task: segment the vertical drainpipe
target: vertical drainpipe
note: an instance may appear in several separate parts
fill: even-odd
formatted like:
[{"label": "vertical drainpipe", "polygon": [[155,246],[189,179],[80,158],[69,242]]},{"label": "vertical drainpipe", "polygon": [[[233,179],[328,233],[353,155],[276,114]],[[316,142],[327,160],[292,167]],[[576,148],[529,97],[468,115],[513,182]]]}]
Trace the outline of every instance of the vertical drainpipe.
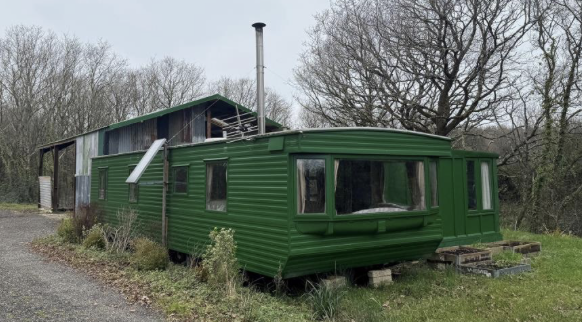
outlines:
[{"label": "vertical drainpipe", "polygon": [[257,80],[257,103],[258,125],[258,134],[265,134],[266,130],[265,119],[265,112],[264,101],[265,97],[264,92],[264,68],[263,45],[263,29],[266,25],[265,23],[258,22],[251,25],[255,28],[256,34],[256,58]]}]

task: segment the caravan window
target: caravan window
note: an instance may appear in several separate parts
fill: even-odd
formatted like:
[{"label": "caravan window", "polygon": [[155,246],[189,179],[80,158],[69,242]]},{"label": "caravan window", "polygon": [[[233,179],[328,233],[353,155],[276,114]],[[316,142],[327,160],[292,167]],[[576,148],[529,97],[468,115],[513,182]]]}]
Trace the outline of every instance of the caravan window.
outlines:
[{"label": "caravan window", "polygon": [[338,215],[366,214],[420,210],[425,210],[425,176],[424,163],[420,161],[407,161],[403,160],[381,161],[342,159],[335,161],[335,207]]},{"label": "caravan window", "polygon": [[467,169],[466,175],[467,179],[468,202],[468,209],[473,210],[477,209],[477,194],[476,190],[475,167],[475,161],[467,161],[466,165]]},{"label": "caravan window", "polygon": [[227,211],[227,161],[217,162],[207,163],[206,168],[207,168],[206,189],[206,210],[223,211]]},{"label": "caravan window", "polygon": [[297,210],[299,214],[312,213],[325,213],[325,208],[326,204],[325,199],[325,159],[297,159]]},{"label": "caravan window", "polygon": [[[133,203],[137,202],[138,196],[138,187],[137,183],[130,183],[129,186],[129,202],[133,202]],[[129,173],[130,175],[135,168],[135,166],[131,166],[129,170]]]},{"label": "caravan window", "polygon": [[99,194],[98,198],[102,200],[106,200],[107,190],[107,169],[99,169]]},{"label": "caravan window", "polygon": [[187,193],[188,181],[188,167],[186,166],[177,166],[173,168],[173,192],[176,193]]}]

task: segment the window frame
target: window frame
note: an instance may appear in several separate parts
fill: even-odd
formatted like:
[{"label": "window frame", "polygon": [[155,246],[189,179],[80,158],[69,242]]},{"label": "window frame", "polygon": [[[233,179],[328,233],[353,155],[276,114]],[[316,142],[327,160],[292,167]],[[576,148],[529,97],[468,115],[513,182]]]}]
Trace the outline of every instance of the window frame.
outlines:
[{"label": "window frame", "polygon": [[[220,214],[228,214],[229,204],[229,191],[228,187],[229,183],[228,176],[229,163],[228,158],[216,158],[214,159],[204,159],[203,161],[205,165],[204,168],[204,177],[205,175],[204,183],[205,181],[204,190],[204,209],[206,212]],[[225,163],[226,173],[226,182],[225,186],[226,192],[226,201],[225,210],[223,211],[211,209],[208,209],[209,184],[208,179],[208,166],[212,164],[216,164],[218,163]]]},{"label": "window frame", "polygon": [[[491,160],[487,159],[479,159],[478,162],[479,175],[480,179],[479,178],[480,184],[479,186],[480,190],[479,196],[481,199],[481,205],[480,210],[483,212],[490,212],[495,210],[494,194],[493,183],[493,171],[492,164]],[[488,165],[489,177],[489,189],[490,193],[489,195],[491,208],[485,209],[483,206],[483,181],[481,173],[481,167],[484,162]]]},{"label": "window frame", "polygon": [[[430,207],[429,198],[430,190],[428,170],[428,157],[420,156],[412,156],[408,155],[404,156],[390,155],[357,155],[335,154],[292,154],[290,168],[290,173],[293,177],[290,194],[292,198],[293,205],[290,207],[295,220],[306,221],[349,221],[371,219],[379,219],[405,217],[415,217],[421,215],[425,216],[429,215]],[[425,184],[424,186],[425,196],[425,209],[421,210],[416,210],[396,212],[384,212],[367,214],[347,215],[338,215],[335,206],[335,192],[335,161],[342,159],[362,160],[379,161],[419,161],[423,163]],[[304,214],[298,213],[297,200],[297,187],[298,183],[297,168],[297,159],[325,159],[326,171],[326,208],[326,212],[314,214],[310,213]]]},{"label": "window frame", "polygon": [[[438,209],[440,206],[440,196],[439,181],[440,183],[439,176],[439,172],[440,174],[439,167],[440,163],[438,158],[429,158],[427,163],[428,165],[427,173],[428,179],[426,182],[430,183],[428,185],[428,191],[427,195],[430,200],[428,204],[430,209]],[[431,174],[431,169],[430,168],[432,163],[435,163],[436,167],[436,195],[437,199],[436,201],[436,205],[434,205],[434,202],[432,194],[432,187],[433,189]]]},{"label": "window frame", "polygon": [[[108,192],[107,194],[108,182],[108,167],[99,167],[98,170],[98,200],[107,200]],[[102,186],[102,184],[101,177],[103,173],[105,178],[104,182],[104,186]],[[103,190],[103,198],[101,195],[101,190]]]},{"label": "window frame", "polygon": [[[189,164],[176,164],[171,166],[171,188],[170,190],[172,194],[177,195],[188,195],[190,189],[189,188]],[[186,172],[186,179],[185,183],[186,187],[186,191],[184,192],[177,192],[176,189],[176,172],[179,168],[185,168]]]},{"label": "window frame", "polygon": [[[139,187],[138,183],[128,183],[128,202],[131,203],[138,203],[139,199]],[[131,175],[132,171],[136,168],[137,164],[130,164],[132,165],[128,165],[128,175]],[[135,198],[136,199],[132,200],[131,195],[131,186],[134,185],[135,187]]]},{"label": "window frame", "polygon": [[[481,208],[480,193],[480,171],[477,167],[479,163],[477,158],[465,158],[464,163],[464,175],[465,181],[464,179],[465,193],[465,207],[468,212],[471,213],[479,212]],[[475,187],[475,209],[469,208],[469,191],[468,178],[469,162],[473,162],[473,175]]]},{"label": "window frame", "polygon": [[[493,163],[491,158],[467,157],[464,162],[465,174],[465,209],[468,215],[479,215],[485,213],[493,213],[497,211],[497,203],[496,198],[494,198],[496,192],[495,185],[494,170]],[[489,183],[490,187],[491,209],[483,209],[482,179],[481,172],[481,163],[487,163],[489,166]],[[469,209],[468,205],[469,199],[469,193],[467,185],[467,176],[468,162],[473,160],[474,168],[476,203],[476,209]]]},{"label": "window frame", "polygon": [[[294,186],[292,192],[294,196],[294,211],[296,216],[305,217],[315,218],[324,216],[327,218],[329,211],[329,180],[329,176],[330,172],[333,173],[333,171],[329,171],[330,167],[330,161],[328,156],[322,155],[301,155],[298,157],[294,158],[293,164],[294,182]],[[298,208],[298,171],[297,164],[298,160],[324,160],[324,177],[325,197],[324,206],[325,212],[321,213],[299,213]]]}]

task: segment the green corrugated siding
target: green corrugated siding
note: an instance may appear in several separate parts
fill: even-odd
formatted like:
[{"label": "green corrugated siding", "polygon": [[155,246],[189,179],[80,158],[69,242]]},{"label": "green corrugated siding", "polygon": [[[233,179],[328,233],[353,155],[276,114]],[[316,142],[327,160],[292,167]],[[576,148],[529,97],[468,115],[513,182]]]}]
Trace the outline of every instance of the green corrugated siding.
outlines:
[{"label": "green corrugated siding", "polygon": [[403,260],[415,260],[433,253],[438,246],[440,241],[439,239],[429,238],[427,239],[418,239],[414,241],[410,239],[393,239],[394,244],[390,245],[379,245],[372,248],[360,249],[357,251],[349,251],[337,253],[325,253],[297,256],[291,256],[286,266],[287,278],[309,274],[316,272],[336,271],[341,272],[346,269],[354,267],[361,267]]},{"label": "green corrugated siding", "polygon": [[[178,251],[188,253],[201,248],[208,243],[208,235],[214,227],[234,228],[238,248],[238,258],[246,270],[273,276],[277,273],[280,262],[283,266],[288,254],[287,177],[287,155],[281,152],[271,153],[267,151],[268,139],[257,142],[249,142],[204,144],[195,146],[171,148],[169,155],[170,167],[188,165],[188,194],[172,193],[171,184],[172,178],[170,170],[170,187],[167,200],[168,234],[168,248]],[[118,207],[131,206],[138,208],[140,217],[147,221],[157,223],[161,232],[161,205],[162,191],[161,186],[139,186],[138,204],[128,204],[128,187],[124,182],[128,175],[128,164],[136,164],[144,153],[94,158],[93,169],[96,174],[99,167],[108,166],[109,176],[108,196],[107,201],[98,201],[107,212],[107,220],[115,222],[115,212]],[[228,157],[228,194],[227,213],[211,212],[205,210],[205,198],[206,159],[213,159]],[[140,182],[162,180],[162,169],[161,152],[146,171]],[[98,182],[96,175],[92,185],[93,200],[97,200]]]},{"label": "green corrugated siding", "polygon": [[360,130],[360,131],[351,130],[349,131],[309,132],[295,135],[286,139],[286,151],[293,152],[316,153],[336,153],[359,154],[391,155],[430,156],[451,156],[451,148],[450,141],[421,135],[403,133]]},{"label": "green corrugated siding", "polygon": [[[442,230],[440,218],[433,223],[420,229],[372,234],[360,234],[349,236],[323,236],[299,233],[292,224],[290,230],[290,238],[291,250],[289,262],[285,269],[288,277],[311,273],[322,272],[353,267],[357,267],[407,259],[417,259],[434,252],[442,239]],[[363,160],[367,155],[384,156],[450,156],[451,150],[449,141],[425,136],[402,133],[387,133],[362,130],[362,131],[310,133],[304,133],[291,138],[286,138],[286,150],[296,153],[362,154]]]},{"label": "green corrugated siding", "polygon": [[[161,234],[162,185],[145,185],[139,186],[138,203],[129,203],[129,188],[125,181],[129,175],[130,165],[136,165],[144,154],[142,153],[132,153],[111,157],[94,158],[92,162],[91,200],[98,205],[101,209],[105,210],[105,221],[113,223],[117,223],[117,219],[116,214],[118,209],[129,208],[135,209],[139,212],[140,228],[153,238],[160,238]],[[145,172],[140,180],[141,184],[155,181],[162,182],[162,159],[161,154],[158,154]],[[98,199],[99,169],[106,167],[108,174],[108,180],[106,200]]]},{"label": "green corrugated siding", "polygon": [[[188,166],[188,194],[168,193],[168,245],[170,249],[188,253],[208,243],[208,233],[215,227],[229,227],[235,230],[239,260],[248,271],[274,276],[281,265],[286,277],[352,267],[376,264],[398,260],[419,258],[432,252],[443,239],[443,231],[458,238],[465,236],[464,199],[457,195],[465,190],[457,168],[463,159],[452,159],[450,141],[427,136],[395,132],[363,130],[309,132],[285,134],[284,149],[269,152],[269,140],[277,136],[228,143],[220,142],[174,147],[170,149],[170,166]],[[348,236],[307,234],[298,232],[295,225],[295,191],[291,189],[294,185],[293,158],[295,154],[359,155],[388,156],[439,157],[440,212],[433,223],[423,227],[399,232],[371,233],[352,233]],[[128,187],[124,182],[128,175],[128,165],[137,163],[144,153],[95,158],[93,162],[92,198],[106,210],[108,220],[114,222],[116,209],[131,206],[139,210],[141,218],[151,226],[161,226],[161,186],[139,186],[138,204],[128,204]],[[228,158],[227,213],[205,211],[206,160]],[[108,167],[109,177],[107,201],[98,200],[98,172],[99,167]],[[161,152],[139,182],[162,181]],[[484,223],[482,227],[491,227],[490,223]]]},{"label": "green corrugated siding", "polygon": [[[189,188],[188,195],[171,195],[168,206],[169,228],[168,236],[169,248],[188,253],[196,246],[207,241],[209,232],[215,227],[228,227],[234,229],[239,249],[238,258],[246,269],[268,275],[275,275],[281,261],[282,266],[286,259],[288,250],[287,217],[286,211],[287,199],[287,155],[282,153],[268,153],[268,140],[263,140],[256,142],[240,142],[225,144],[211,144],[171,149],[170,156],[170,164],[189,164]],[[227,213],[209,212],[205,210],[205,195],[206,159],[227,158],[228,166]]]},{"label": "green corrugated siding", "polygon": [[[449,192],[444,198],[444,208],[440,210],[443,217],[443,240],[439,247],[445,247],[475,243],[497,241],[502,239],[499,227],[499,210],[497,176],[497,169],[495,164],[496,154],[482,153],[474,151],[453,151],[453,158],[441,159],[441,173],[440,178],[442,183],[440,187],[441,191]],[[482,159],[491,161],[492,189],[492,200],[493,210],[481,211],[468,212],[467,197],[466,164],[467,157],[477,161]],[[480,184],[480,174],[476,174],[477,185]],[[480,186],[477,191],[478,198],[480,198]]]}]

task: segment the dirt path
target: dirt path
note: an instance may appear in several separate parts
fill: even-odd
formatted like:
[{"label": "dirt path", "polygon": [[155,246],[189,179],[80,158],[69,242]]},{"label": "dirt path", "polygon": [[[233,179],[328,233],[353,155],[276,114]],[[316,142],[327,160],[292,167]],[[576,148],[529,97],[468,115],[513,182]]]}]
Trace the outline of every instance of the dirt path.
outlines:
[{"label": "dirt path", "polygon": [[0,210],[0,321],[164,321],[159,315],[138,305],[128,305],[122,295],[96,282],[68,267],[56,263],[44,261],[40,256],[31,252],[27,246],[34,238],[53,233],[58,222],[56,217],[11,212]]}]

